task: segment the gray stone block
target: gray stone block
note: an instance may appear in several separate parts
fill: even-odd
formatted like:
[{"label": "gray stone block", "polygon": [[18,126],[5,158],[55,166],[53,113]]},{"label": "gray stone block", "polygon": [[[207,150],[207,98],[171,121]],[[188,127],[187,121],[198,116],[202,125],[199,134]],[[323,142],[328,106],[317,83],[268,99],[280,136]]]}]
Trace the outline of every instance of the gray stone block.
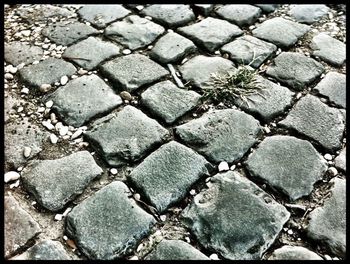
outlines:
[{"label": "gray stone block", "polygon": [[229,5],[224,5],[215,11],[219,16],[239,26],[248,26],[253,24],[258,18],[261,14],[261,9],[252,5],[242,4],[227,4]]},{"label": "gray stone block", "polygon": [[22,63],[27,64],[29,64],[35,61],[40,59],[43,55],[43,51],[41,47],[34,46],[17,41],[14,42],[6,43],[5,42],[4,53],[4,57],[5,61],[15,66],[16,66]]},{"label": "gray stone block", "polygon": [[269,260],[322,260],[324,259],[314,252],[304,247],[298,246],[293,246],[285,245],[280,248],[276,249],[268,259]]},{"label": "gray stone block", "polygon": [[36,8],[35,9],[36,5],[19,9],[16,10],[16,14],[17,14],[22,18],[27,21],[31,24],[33,24],[36,22],[46,22],[51,18],[57,19],[61,18],[76,17],[76,14],[73,12],[68,10],[68,9],[57,6],[46,4],[40,6],[40,8]]},{"label": "gray stone block", "polygon": [[315,4],[303,5],[300,4],[296,5],[292,5],[290,11],[289,10],[290,15],[296,19],[296,21],[303,23],[310,24],[311,24],[318,21],[319,20],[323,17],[327,15],[330,9],[325,5],[319,4],[320,5]]},{"label": "gray stone block", "polygon": [[40,242],[32,247],[26,252],[24,253],[26,254],[25,258],[28,260],[72,260],[72,259],[68,254],[61,243],[58,241],[49,240],[45,240],[41,242]]}]

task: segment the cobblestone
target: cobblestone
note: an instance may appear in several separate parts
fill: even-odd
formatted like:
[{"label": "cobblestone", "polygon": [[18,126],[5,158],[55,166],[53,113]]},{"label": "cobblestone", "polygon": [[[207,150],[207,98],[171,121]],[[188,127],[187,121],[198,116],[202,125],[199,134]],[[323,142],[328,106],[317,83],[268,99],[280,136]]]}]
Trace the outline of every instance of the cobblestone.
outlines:
[{"label": "cobblestone", "polygon": [[287,245],[280,248],[276,249],[273,253],[269,258],[269,260],[323,260],[323,258],[322,257],[306,248],[299,246],[291,246]]},{"label": "cobblestone", "polygon": [[231,5],[225,5],[221,7],[215,11],[218,15],[227,20],[241,27],[244,26],[248,26],[253,24],[258,18],[261,14],[261,9],[255,6],[251,5],[242,5],[235,4]]},{"label": "cobblestone", "polygon": [[5,43],[4,53],[4,57],[7,62],[12,64],[12,65],[16,66],[22,63],[27,64],[29,64],[35,61],[40,59],[43,55],[43,51],[42,48],[35,46],[16,41],[9,43]]},{"label": "cobblestone", "polygon": [[328,14],[329,10],[329,8],[325,5],[318,5],[312,4],[314,5],[295,5],[291,7],[290,12],[291,16],[295,18],[298,22],[309,24],[316,22]]}]

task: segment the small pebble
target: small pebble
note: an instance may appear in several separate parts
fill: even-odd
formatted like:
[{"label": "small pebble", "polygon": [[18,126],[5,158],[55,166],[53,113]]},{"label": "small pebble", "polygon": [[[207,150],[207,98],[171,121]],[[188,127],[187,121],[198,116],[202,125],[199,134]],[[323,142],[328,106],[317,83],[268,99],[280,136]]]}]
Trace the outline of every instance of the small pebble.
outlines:
[{"label": "small pebble", "polygon": [[263,128],[265,132],[266,134],[267,132],[267,134],[271,132],[270,128],[266,126],[263,127]]},{"label": "small pebble", "polygon": [[45,107],[39,107],[37,111],[39,113],[43,113],[45,111]]},{"label": "small pebble", "polygon": [[132,256],[132,257],[128,259],[130,260],[138,260],[140,259],[136,256]]},{"label": "small pebble", "polygon": [[15,188],[17,188],[19,186],[20,180],[17,180],[16,182],[10,185],[10,189]]},{"label": "small pebble", "polygon": [[24,109],[21,105],[19,108],[18,106],[17,112],[19,113],[23,111]]},{"label": "small pebble", "polygon": [[112,175],[116,175],[118,172],[119,171],[115,168],[111,168],[110,171],[110,172]]},{"label": "small pebble", "polygon": [[5,183],[16,180],[20,178],[20,174],[18,172],[14,171],[10,171],[4,174],[4,179]]},{"label": "small pebble", "polygon": [[74,79],[78,78],[78,76],[76,75],[72,75],[71,78]]},{"label": "small pebble", "polygon": [[22,69],[25,65],[25,63],[20,63],[22,64],[17,65],[17,70],[18,70]]},{"label": "small pebble", "polygon": [[29,30],[25,30],[21,32],[22,35],[26,37],[29,37],[31,35],[31,31]]},{"label": "small pebble", "polygon": [[46,121],[42,121],[42,125],[48,129],[49,130],[53,130],[55,128],[50,122]]},{"label": "small pebble", "polygon": [[61,214],[56,214],[54,218],[54,220],[59,221],[61,221],[63,219],[63,215]]},{"label": "small pebble", "polygon": [[140,194],[136,193],[135,192],[134,196],[133,196],[136,201],[139,201],[140,199]]},{"label": "small pebble", "polygon": [[68,207],[62,215],[64,217],[73,209],[69,207]]},{"label": "small pebble", "polygon": [[50,140],[52,144],[56,144],[58,141],[58,137],[54,134],[50,134]]},{"label": "small pebble", "polygon": [[42,84],[39,89],[41,92],[45,93],[51,90],[51,88],[52,88],[50,84]]},{"label": "small pebble", "polygon": [[125,55],[131,54],[131,50],[127,49],[125,49],[121,52]]},{"label": "small pebble", "polygon": [[25,94],[29,94],[29,89],[25,87],[21,90],[21,93]]},{"label": "small pebble", "polygon": [[17,170],[19,172],[23,170],[23,169],[22,165],[21,167],[18,167]]},{"label": "small pebble", "polygon": [[286,232],[290,235],[294,234],[293,233],[293,230],[290,229]]},{"label": "small pebble", "polygon": [[329,161],[331,161],[333,159],[331,154],[328,153],[324,155],[324,158]]},{"label": "small pebble", "polygon": [[218,171],[220,172],[223,171],[227,171],[229,170],[229,166],[227,162],[224,161],[220,162],[220,163],[218,167]]},{"label": "small pebble", "polygon": [[38,202],[34,201],[30,204],[33,206],[37,204],[37,203]]},{"label": "small pebble", "polygon": [[231,171],[234,171],[236,167],[236,165],[232,165],[230,168]]},{"label": "small pebble", "polygon": [[27,158],[30,156],[31,152],[31,148],[29,147],[24,147],[23,151],[23,155],[26,159]]},{"label": "small pebble", "polygon": [[302,94],[303,93],[297,93],[296,98],[297,99],[301,98]]},{"label": "small pebble", "polygon": [[81,129],[79,129],[73,133],[71,137],[71,139],[75,139],[79,137],[83,132]]},{"label": "small pebble", "polygon": [[63,238],[66,242],[68,239],[69,238],[65,235],[64,234]]},{"label": "small pebble", "polygon": [[332,260],[332,258],[328,255],[324,255],[324,258],[327,260]]},{"label": "small pebble", "polygon": [[336,176],[338,173],[337,169],[334,167],[329,167],[327,171],[328,171],[328,173],[332,176]]},{"label": "small pebble", "polygon": [[190,243],[191,242],[189,237],[186,237],[184,238],[187,243]]},{"label": "small pebble", "polygon": [[60,80],[60,84],[63,85],[67,84],[68,80],[69,80],[67,76],[62,76]]},{"label": "small pebble", "polygon": [[59,130],[60,137],[61,136],[65,136],[68,132],[69,131],[68,126],[62,126]]},{"label": "small pebble", "polygon": [[162,222],[163,220],[163,223],[166,219],[166,215],[161,215],[160,218]]},{"label": "small pebble", "polygon": [[37,60],[31,63],[34,65],[35,65],[39,63],[39,61]]},{"label": "small pebble", "polygon": [[13,78],[13,75],[10,73],[5,73],[5,76],[4,74],[5,79],[10,80],[14,79]]},{"label": "small pebble", "polygon": [[54,101],[50,100],[46,102],[45,105],[47,108],[51,108],[53,106],[53,102]]},{"label": "small pebble", "polygon": [[83,75],[87,73],[88,71],[81,68],[82,69],[79,69],[78,73],[79,75]]},{"label": "small pebble", "polygon": [[193,188],[191,191],[190,189],[190,194],[194,196],[196,193],[196,192]]},{"label": "small pebble", "polygon": [[128,101],[132,100],[132,97],[130,93],[126,91],[123,91],[119,94],[120,96],[123,100],[128,100]]},{"label": "small pebble", "polygon": [[212,260],[219,260],[219,258],[217,254],[214,253],[212,254],[208,257]]}]

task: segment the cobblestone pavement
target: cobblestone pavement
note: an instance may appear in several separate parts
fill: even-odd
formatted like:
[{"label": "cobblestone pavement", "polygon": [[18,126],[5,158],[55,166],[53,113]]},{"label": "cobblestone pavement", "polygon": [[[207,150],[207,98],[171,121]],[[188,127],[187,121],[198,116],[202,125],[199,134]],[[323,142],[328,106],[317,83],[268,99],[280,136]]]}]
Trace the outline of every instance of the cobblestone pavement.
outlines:
[{"label": "cobblestone pavement", "polygon": [[[345,237],[346,110],[345,91],[345,5],[143,5],[5,5],[5,61],[4,65],[5,135],[5,259],[148,259],[244,259],[344,259],[346,250]],[[214,73],[236,69],[242,63],[257,69],[260,81],[265,85],[264,96],[250,95],[249,107],[238,99],[231,103],[209,104],[202,101],[203,90]]]}]

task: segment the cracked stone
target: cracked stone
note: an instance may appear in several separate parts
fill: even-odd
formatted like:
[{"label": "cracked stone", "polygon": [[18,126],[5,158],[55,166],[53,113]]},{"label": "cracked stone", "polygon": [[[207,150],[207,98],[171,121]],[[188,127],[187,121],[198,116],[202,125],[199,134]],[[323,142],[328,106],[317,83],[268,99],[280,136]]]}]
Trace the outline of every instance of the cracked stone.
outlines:
[{"label": "cracked stone", "polygon": [[155,4],[144,8],[141,12],[141,14],[152,17],[155,21],[165,26],[170,27],[176,27],[184,25],[194,20],[195,20],[195,16],[189,5],[185,5],[179,4],[180,5],[170,4]]},{"label": "cracked stone", "polygon": [[100,68],[103,74],[104,74],[112,81],[123,90],[131,92],[137,89],[143,85],[152,83],[166,76],[169,72],[164,68],[147,57],[143,55],[137,54],[133,54],[120,57],[103,64]]},{"label": "cracked stone", "polygon": [[301,90],[305,89],[307,85],[311,83],[322,74],[325,70],[324,66],[320,63],[315,60],[304,55],[296,52],[283,52],[274,59],[274,64],[268,67],[266,73],[268,75],[275,78],[279,81],[297,90]]},{"label": "cracked stone", "polygon": [[143,112],[132,106],[127,105],[120,112],[111,115],[110,119],[100,124],[96,124],[91,130],[86,132],[85,135],[94,147],[99,151],[110,166],[120,166],[127,163],[136,161],[145,156],[148,150],[152,149],[161,144],[169,136],[169,132],[164,128],[155,120],[148,117]]},{"label": "cracked stone", "polygon": [[110,260],[122,257],[135,247],[138,242],[149,233],[151,226],[155,224],[155,219],[149,214],[140,208],[132,198],[128,198],[131,194],[127,186],[122,181],[116,181],[109,184],[85,200],[77,206],[67,215],[66,222],[66,230],[69,236],[73,237],[78,247],[88,258],[93,259]]},{"label": "cracked stone", "polygon": [[68,254],[64,247],[59,241],[49,240],[45,240],[41,242],[40,242],[32,247],[23,254],[21,259],[28,260],[72,260],[72,259]]},{"label": "cracked stone", "polygon": [[129,179],[136,188],[145,195],[146,199],[150,201],[160,213],[163,212],[172,205],[184,198],[189,191],[194,183],[202,177],[209,175],[208,169],[209,163],[206,159],[191,149],[181,144],[173,141],[161,146],[161,147],[151,154],[139,165],[131,172]]},{"label": "cracked stone", "polygon": [[239,4],[229,4],[221,7],[215,11],[219,16],[231,22],[236,24],[241,27],[244,26],[248,26],[253,24],[258,18],[261,14],[261,9],[255,6],[246,4],[239,5]]},{"label": "cracked stone", "polygon": [[290,15],[296,19],[296,21],[303,23],[310,24],[311,24],[318,21],[319,20],[323,17],[327,15],[330,10],[326,5],[318,4],[320,5],[314,4],[306,5],[302,5],[298,4],[300,5],[292,5],[290,11],[289,10]]},{"label": "cracked stone", "polygon": [[335,160],[335,166],[340,169],[344,171],[345,173],[346,171],[346,149],[345,147],[335,159],[334,162]]},{"label": "cracked stone", "polygon": [[169,63],[174,63],[179,61],[189,54],[197,50],[197,48],[192,41],[176,33],[171,32],[160,38],[156,43],[154,47],[151,51],[149,55],[151,58],[164,64]]},{"label": "cracked stone", "polygon": [[47,37],[52,41],[60,45],[68,46],[72,44],[89,36],[98,34],[99,31],[90,26],[80,22],[69,23],[65,22],[60,22],[50,25],[42,30],[42,34]]},{"label": "cracked stone", "polygon": [[232,109],[227,109],[223,110],[216,110],[212,112],[206,113],[201,117],[188,122],[175,128],[176,133],[186,144],[190,146],[213,162],[218,163],[224,160],[229,163],[241,158],[249,149],[254,144],[257,142],[257,137],[262,131],[258,121],[251,116],[241,111]]},{"label": "cracked stone", "polygon": [[17,66],[22,63],[27,64],[29,64],[40,59],[43,55],[43,49],[39,47],[15,41],[16,42],[5,43],[4,52],[4,57],[5,61],[15,66]]},{"label": "cracked stone", "polygon": [[227,21],[210,17],[209,17],[199,22],[185,27],[178,28],[178,32],[184,35],[190,39],[195,43],[200,46],[202,46],[211,52],[215,51],[217,49],[221,46],[231,41],[235,37],[242,35],[243,31],[237,26],[232,24]]},{"label": "cracked stone", "polygon": [[23,209],[12,195],[5,195],[4,200],[4,242],[5,256],[6,258],[13,254],[20,248],[26,245],[28,241],[38,235],[41,231],[41,229],[37,222]]},{"label": "cracked stone", "polygon": [[81,8],[78,11],[79,16],[83,19],[88,21],[92,24],[98,28],[102,28],[106,27],[106,25],[114,21],[122,18],[130,14],[130,11],[125,8],[121,5],[86,5]]},{"label": "cracked stone", "polygon": [[40,8],[30,7],[29,7],[18,9],[17,8],[16,13],[25,20],[29,22],[30,24],[34,24],[34,22],[44,22],[48,20],[50,18],[61,18],[74,17],[77,15],[73,12],[68,10],[68,9],[60,7],[47,4],[40,5]]},{"label": "cracked stone", "polygon": [[212,74],[219,72],[223,72],[235,70],[234,64],[229,60],[219,57],[210,57],[199,55],[189,60],[184,64],[179,67],[179,69],[183,78],[186,82],[190,81],[191,83],[200,88],[204,88],[210,79]]},{"label": "cracked stone", "polygon": [[22,172],[22,180],[26,189],[35,196],[36,200],[44,207],[51,211],[58,211],[63,208],[66,204],[74,199],[78,195],[82,193],[89,183],[91,181],[102,173],[103,171],[96,163],[92,155],[87,151],[80,151],[67,156],[53,160],[38,160],[30,161]]},{"label": "cracked stone", "polygon": [[150,44],[158,37],[165,32],[165,29],[161,26],[145,18],[142,18],[136,15],[131,15],[120,21],[113,23],[105,29],[104,35],[108,38],[121,44],[132,50],[144,47]]},{"label": "cracked stone", "polygon": [[56,91],[49,95],[47,99],[52,100],[54,103],[52,109],[57,112],[60,117],[67,124],[78,128],[96,116],[104,114],[110,111],[123,103],[119,95],[115,94],[112,88],[107,85],[101,78],[94,74],[92,74],[76,78],[66,85],[57,89]]},{"label": "cracked stone", "polygon": [[276,45],[261,40],[252,36],[246,35],[247,36],[240,37],[229,43],[223,46],[221,49],[222,52],[227,52],[230,56],[230,58],[238,64],[248,64],[253,67],[257,68],[274,53],[277,49]]},{"label": "cracked stone", "polygon": [[182,217],[184,222],[191,230],[198,240],[201,245],[208,249],[214,250],[219,253],[225,258],[233,260],[252,260],[261,258],[262,254],[270,247],[282,229],[283,225],[288,221],[290,214],[284,207],[272,199],[272,197],[246,178],[235,172],[230,171],[225,173],[220,173],[212,177],[212,183],[209,188],[196,195],[190,205],[183,210]]},{"label": "cracked stone", "polygon": [[262,179],[272,186],[288,195],[292,201],[308,195],[312,192],[314,183],[322,179],[323,175],[327,169],[327,163],[323,158],[308,141],[299,139],[291,136],[283,136],[278,135],[265,138],[255,151],[249,156],[246,164],[249,171],[253,176]]},{"label": "cracked stone", "polygon": [[346,197],[346,183],[345,179],[335,178],[330,181],[335,184],[331,190],[332,195],[329,199],[325,201],[323,206],[317,208],[309,214],[310,220],[307,229],[307,236],[314,240],[323,242],[334,254],[343,258],[345,257],[346,245],[346,203],[345,205]]},{"label": "cracked stone", "polygon": [[269,260],[322,260],[324,259],[314,252],[304,247],[298,246],[293,246],[285,245],[280,248],[276,249],[268,259]]},{"label": "cracked stone", "polygon": [[271,42],[281,48],[287,48],[295,44],[298,40],[300,38],[310,30],[309,26],[295,22],[279,17],[276,17],[265,21],[252,31],[253,36],[262,39],[266,41]]},{"label": "cracked stone", "polygon": [[175,84],[168,80],[156,84],[148,88],[141,96],[141,103],[147,107],[151,111],[167,123],[172,123],[189,111],[193,109],[199,102],[201,96],[197,93],[193,91],[190,91],[178,88]]},{"label": "cracked stone", "polygon": [[72,75],[76,72],[76,68],[72,64],[61,59],[51,58],[47,58],[47,59],[37,64],[28,66],[23,68],[19,70],[20,75],[22,80],[31,86],[39,87],[43,84],[54,84],[55,82],[59,82],[62,76],[68,75],[68,76]]},{"label": "cracked stone", "polygon": [[281,4],[255,4],[255,6],[257,6],[262,9],[263,12],[270,13],[275,11],[280,5]]},{"label": "cracked stone", "polygon": [[338,109],[330,107],[320,101],[317,97],[311,95],[307,95],[299,100],[284,120],[280,121],[278,124],[295,130],[300,133],[314,140],[328,150],[333,151],[341,148],[343,132],[345,127],[345,120],[343,114]]},{"label": "cracked stone", "polygon": [[336,72],[328,72],[324,78],[317,85],[314,89],[324,96],[328,97],[330,101],[341,107],[346,108],[346,76],[347,75]]},{"label": "cracked stone", "polygon": [[209,260],[209,258],[197,249],[185,242],[180,240],[168,240],[164,239],[158,244],[154,250],[145,257],[145,260]]}]

